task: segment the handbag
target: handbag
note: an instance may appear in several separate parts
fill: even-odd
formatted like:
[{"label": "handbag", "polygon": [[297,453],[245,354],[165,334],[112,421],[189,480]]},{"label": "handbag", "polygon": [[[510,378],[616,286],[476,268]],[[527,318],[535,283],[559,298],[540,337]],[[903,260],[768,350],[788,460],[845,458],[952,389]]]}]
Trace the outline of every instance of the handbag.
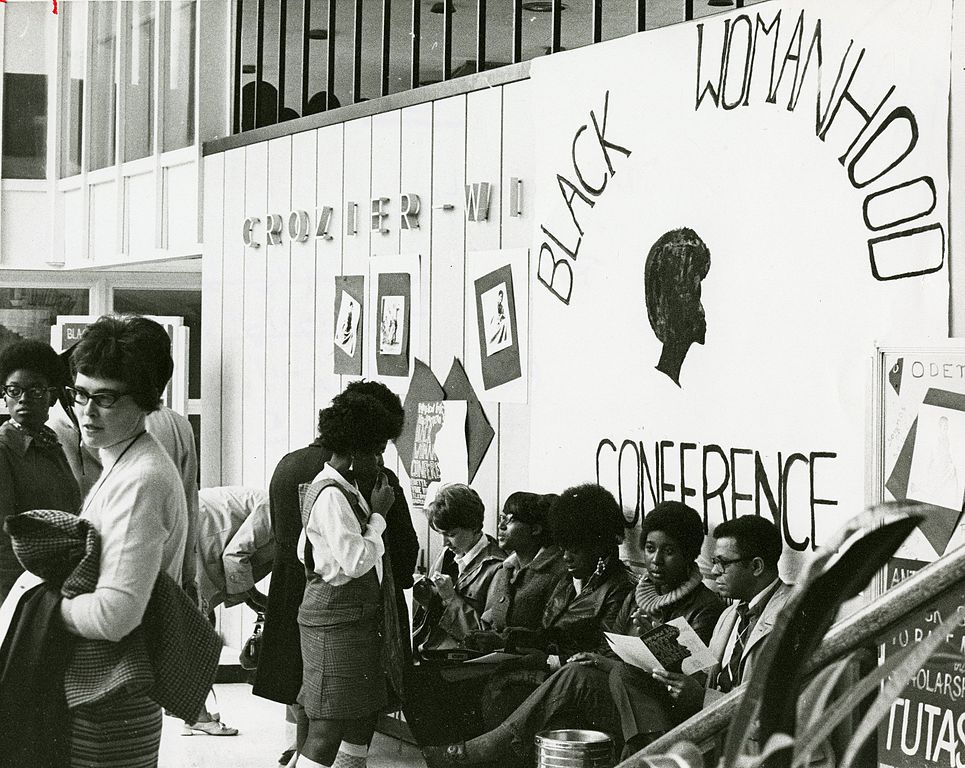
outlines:
[{"label": "handbag", "polygon": [[265,617],[264,612],[258,612],[255,625],[252,633],[243,646],[239,656],[239,662],[241,667],[248,671],[254,671],[257,667],[263,636],[263,629]]}]

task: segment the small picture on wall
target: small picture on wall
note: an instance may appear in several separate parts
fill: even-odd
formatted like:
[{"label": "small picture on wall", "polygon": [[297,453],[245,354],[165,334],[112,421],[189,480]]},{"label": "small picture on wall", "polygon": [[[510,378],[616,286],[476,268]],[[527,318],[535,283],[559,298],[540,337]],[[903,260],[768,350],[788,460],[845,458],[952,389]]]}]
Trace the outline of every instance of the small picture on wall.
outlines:
[{"label": "small picture on wall", "polygon": [[359,322],[361,314],[360,305],[347,292],[343,291],[341,297],[338,316],[336,320],[334,343],[350,357],[354,357],[357,343]]},{"label": "small picture on wall", "polygon": [[500,283],[494,287],[482,293],[480,297],[485,331],[485,353],[487,357],[513,345],[513,337],[508,307],[508,298],[509,292],[505,283]]},{"label": "small picture on wall", "polygon": [[385,355],[401,355],[403,351],[403,343],[405,328],[405,297],[400,295],[382,296],[380,311],[379,342],[379,353]]}]

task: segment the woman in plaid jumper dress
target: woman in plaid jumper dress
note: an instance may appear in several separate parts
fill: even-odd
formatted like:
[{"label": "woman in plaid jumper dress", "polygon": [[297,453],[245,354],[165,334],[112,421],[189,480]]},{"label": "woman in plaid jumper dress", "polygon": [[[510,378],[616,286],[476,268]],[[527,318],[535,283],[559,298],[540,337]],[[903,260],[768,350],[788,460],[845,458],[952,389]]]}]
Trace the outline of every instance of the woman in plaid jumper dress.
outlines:
[{"label": "woman in plaid jumper dress", "polygon": [[389,440],[401,432],[402,420],[374,397],[353,391],[344,393],[320,413],[319,432],[322,443],[333,455],[308,489],[301,507],[304,527],[298,543],[298,555],[306,570],[306,588],[298,616],[303,664],[303,684],[297,700],[305,710],[298,729],[298,749],[289,765],[347,768],[363,767],[378,711],[388,702],[383,642],[388,642],[385,614],[388,600],[394,605],[394,590],[388,591],[392,573],[383,558],[385,548],[381,538],[386,526],[384,514],[392,505],[395,493],[381,474],[367,503],[354,478],[370,472]]}]

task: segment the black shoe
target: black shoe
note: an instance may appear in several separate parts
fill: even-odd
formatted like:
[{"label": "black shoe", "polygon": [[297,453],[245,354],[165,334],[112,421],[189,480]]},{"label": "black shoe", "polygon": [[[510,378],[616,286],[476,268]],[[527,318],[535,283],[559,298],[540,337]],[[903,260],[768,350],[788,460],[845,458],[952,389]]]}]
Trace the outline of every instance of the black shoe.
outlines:
[{"label": "black shoe", "polygon": [[464,741],[452,744],[439,746],[424,746],[421,750],[428,768],[454,768],[458,766],[469,766],[469,762]]},{"label": "black shoe", "polygon": [[294,747],[290,749],[286,749],[281,755],[278,761],[279,766],[287,766],[296,751]]}]

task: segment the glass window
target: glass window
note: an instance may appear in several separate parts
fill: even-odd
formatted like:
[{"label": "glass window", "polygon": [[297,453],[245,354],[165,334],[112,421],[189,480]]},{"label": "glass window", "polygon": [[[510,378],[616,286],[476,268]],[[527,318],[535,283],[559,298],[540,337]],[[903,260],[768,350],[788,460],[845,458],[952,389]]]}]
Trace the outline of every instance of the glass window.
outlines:
[{"label": "glass window", "polygon": [[60,154],[59,171],[61,178],[78,174],[82,171],[83,110],[87,56],[86,35],[87,31],[88,9],[87,3],[63,3],[59,12],[62,14],[64,63],[60,99],[60,137],[59,148]]},{"label": "glass window", "polygon": [[4,85],[3,110],[2,175],[6,178],[20,178],[41,179],[46,177],[47,80],[45,72],[47,5],[40,3],[23,3],[4,6]]},{"label": "glass window", "polygon": [[162,151],[169,151],[192,145],[195,139],[195,0],[172,0],[161,4],[161,9],[164,37],[161,50],[163,77],[161,93],[163,121]]},{"label": "glass window", "polygon": [[328,51],[333,42],[333,35],[328,28],[329,0],[311,0],[309,21],[308,62],[308,100],[304,114],[315,114],[341,105],[333,93],[330,98],[327,92],[328,64]]},{"label": "glass window", "polygon": [[11,343],[25,339],[31,339],[50,342],[50,329],[56,322],[57,315],[86,315],[89,311],[89,292],[87,288],[7,287],[0,289],[0,350]]},{"label": "glass window", "polygon": [[412,3],[408,0],[394,0],[391,4],[390,33],[390,57],[388,81],[388,93],[396,93],[411,89],[411,47]]},{"label": "glass window", "polygon": [[157,316],[180,316],[184,318],[184,323],[190,330],[188,356],[188,397],[192,399],[200,398],[201,343],[201,292],[185,290],[127,289],[115,288],[113,292],[113,312],[124,314],[128,313]]},{"label": "glass window", "polygon": [[115,164],[117,90],[115,80],[116,39],[115,24],[115,3],[99,2],[90,5],[91,20],[90,47],[91,52],[90,125],[88,156],[90,170],[96,170]]},{"label": "glass window", "polygon": [[124,16],[124,53],[123,78],[125,93],[123,126],[124,130],[124,160],[132,160],[149,156],[153,151],[154,107],[154,55],[155,21],[153,0],[136,0],[122,5]]}]

